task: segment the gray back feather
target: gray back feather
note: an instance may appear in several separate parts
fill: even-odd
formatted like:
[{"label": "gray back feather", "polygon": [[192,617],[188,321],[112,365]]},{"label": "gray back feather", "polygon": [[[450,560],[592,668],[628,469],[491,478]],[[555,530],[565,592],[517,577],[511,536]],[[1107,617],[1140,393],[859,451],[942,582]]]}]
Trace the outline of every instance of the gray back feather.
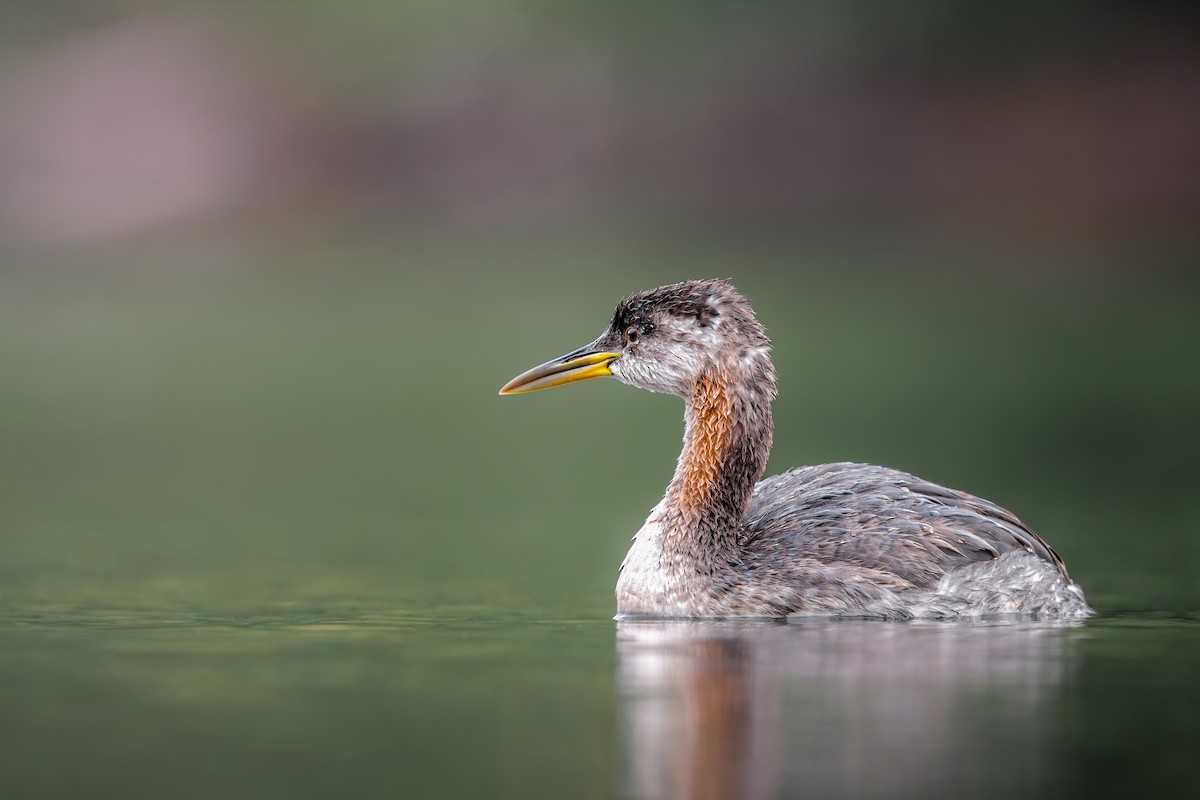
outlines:
[{"label": "gray back feather", "polygon": [[1058,554],[1012,513],[988,501],[925,481],[898,470],[863,464],[841,463],[798,468],[758,483],[744,519],[743,544],[749,551],[797,559],[809,557],[831,565],[839,564],[891,573],[915,587],[933,587],[948,570],[976,562],[990,561],[1014,550],[1027,551],[1050,563],[1066,578],[1066,568]]}]

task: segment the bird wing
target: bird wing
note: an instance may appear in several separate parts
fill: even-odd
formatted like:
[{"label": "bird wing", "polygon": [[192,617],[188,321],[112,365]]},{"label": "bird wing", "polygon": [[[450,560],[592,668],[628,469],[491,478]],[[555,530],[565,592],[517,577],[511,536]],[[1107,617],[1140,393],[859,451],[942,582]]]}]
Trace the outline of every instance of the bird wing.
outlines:
[{"label": "bird wing", "polygon": [[839,563],[891,573],[914,586],[932,586],[953,567],[994,559],[1015,549],[1030,552],[1055,565],[1066,578],[1065,564],[1055,551],[1011,512],[980,498],[928,482],[898,470],[864,464],[842,463],[797,468],[758,483],[744,520],[743,545],[747,553],[782,551],[792,559],[810,558],[826,564]]}]

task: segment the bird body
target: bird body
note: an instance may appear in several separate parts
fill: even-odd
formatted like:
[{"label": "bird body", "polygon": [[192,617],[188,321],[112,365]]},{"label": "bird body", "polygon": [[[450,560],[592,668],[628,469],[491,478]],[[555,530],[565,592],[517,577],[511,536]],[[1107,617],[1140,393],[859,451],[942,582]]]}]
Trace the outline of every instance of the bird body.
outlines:
[{"label": "bird body", "polygon": [[634,538],[617,583],[618,609],[625,616],[674,617],[774,617],[796,615],[862,616],[898,619],[972,617],[1012,614],[1045,617],[1075,617],[1090,614],[1080,589],[1070,581],[1057,554],[1012,514],[984,500],[944,488],[899,471],[867,464],[838,463],[797,468],[757,484],[738,533],[734,560],[706,563],[681,550],[680,526],[671,523],[672,510],[665,501],[656,506]]},{"label": "bird body", "polygon": [[667,492],[634,538],[615,587],[620,616],[682,617],[783,617],[805,614],[896,618],[959,617],[1016,614],[1056,617],[1082,617],[1092,612],[1055,551],[1014,515],[992,503],[885,467],[844,463],[798,468],[760,482],[771,447],[776,378],[766,334],[746,299],[725,281],[691,281],[635,294],[619,303],[609,328],[595,342],[515,377],[500,393],[519,393],[607,375],[641,388],[678,395],[685,400],[685,442]]}]

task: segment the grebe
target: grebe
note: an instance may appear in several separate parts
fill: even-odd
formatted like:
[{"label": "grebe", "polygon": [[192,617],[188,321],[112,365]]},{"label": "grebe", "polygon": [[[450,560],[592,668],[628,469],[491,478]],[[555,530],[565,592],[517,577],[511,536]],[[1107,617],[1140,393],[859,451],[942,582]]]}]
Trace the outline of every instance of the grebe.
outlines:
[{"label": "grebe", "polygon": [[636,535],[621,568],[616,594],[619,617],[785,617],[795,615],[863,616],[899,619],[969,617],[1008,614],[1049,617],[1081,617],[1093,613],[1056,552],[1013,514],[991,502],[884,467],[849,462],[797,468],[760,482],[772,443],[776,375],[766,334],[745,297],[725,280],[687,281],[635,294],[619,302],[607,331],[590,344],[522,373],[499,390],[502,395],[524,393],[609,375],[638,388],[677,395],[685,401],[685,443],[667,492]]}]

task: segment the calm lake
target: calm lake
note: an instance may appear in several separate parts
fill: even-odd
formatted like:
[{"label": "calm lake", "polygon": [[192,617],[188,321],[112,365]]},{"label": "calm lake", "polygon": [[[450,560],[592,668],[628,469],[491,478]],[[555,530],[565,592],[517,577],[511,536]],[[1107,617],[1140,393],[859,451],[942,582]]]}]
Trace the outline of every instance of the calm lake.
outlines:
[{"label": "calm lake", "polygon": [[293,610],[213,615],[166,615],[142,611],[8,614],[0,633],[3,786],[5,797],[280,797],[377,796],[428,797],[1091,797],[1152,792],[1156,797],[1189,796],[1197,732],[1200,620],[1147,617],[1100,618],[1079,626],[1027,623],[959,625],[856,622],[791,624],[643,623],[430,609],[422,613],[362,608],[333,613]]}]

